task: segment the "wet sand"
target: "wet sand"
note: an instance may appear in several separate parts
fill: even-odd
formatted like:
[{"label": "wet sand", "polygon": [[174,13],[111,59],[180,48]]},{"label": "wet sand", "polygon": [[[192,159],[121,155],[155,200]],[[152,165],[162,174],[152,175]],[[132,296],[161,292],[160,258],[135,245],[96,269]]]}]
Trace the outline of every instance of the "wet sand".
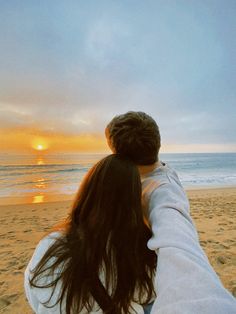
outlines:
[{"label": "wet sand", "polygon": [[[71,202],[56,202],[35,204],[7,205],[0,206],[0,313],[21,314],[29,314],[33,313],[25,298],[23,286],[23,280],[24,270],[38,242],[50,228],[54,224],[66,216],[71,206]],[[191,207],[191,213],[197,228],[202,246],[206,252],[211,263],[221,279],[225,287],[236,296],[236,188],[228,188],[226,189],[205,189],[188,191]]]}]

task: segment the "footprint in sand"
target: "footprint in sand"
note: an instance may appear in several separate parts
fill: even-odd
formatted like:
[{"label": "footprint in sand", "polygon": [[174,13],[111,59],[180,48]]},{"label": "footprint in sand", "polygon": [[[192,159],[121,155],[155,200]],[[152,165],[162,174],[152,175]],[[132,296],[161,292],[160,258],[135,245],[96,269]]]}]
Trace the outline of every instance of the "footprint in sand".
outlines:
[{"label": "footprint in sand", "polygon": [[224,241],[227,243],[235,243],[235,241],[231,239],[228,239]]},{"label": "footprint in sand", "polygon": [[227,263],[227,259],[226,258],[222,256],[218,256],[216,259],[217,263],[220,264],[226,264]]},{"label": "footprint in sand", "polygon": [[14,277],[16,275],[22,275],[23,273],[23,271],[14,271],[13,273]]},{"label": "footprint in sand", "polygon": [[1,246],[0,244],[0,248],[10,247],[9,246],[9,244],[2,244]]},{"label": "footprint in sand", "polygon": [[22,264],[18,266],[18,270],[21,270],[25,268],[27,266],[24,264]]},{"label": "footprint in sand", "polygon": [[0,300],[0,309],[2,309],[6,307],[12,303],[3,297],[1,297]]},{"label": "footprint in sand", "polygon": [[15,260],[10,261],[7,266],[10,268],[10,267],[15,266],[16,266],[18,262],[16,258]]},{"label": "footprint in sand", "polygon": [[226,249],[226,250],[230,249],[230,247],[226,245],[222,244],[219,244],[219,247],[222,249]]},{"label": "footprint in sand", "polygon": [[208,239],[210,240],[207,240],[208,243],[214,243],[214,240]]},{"label": "footprint in sand", "polygon": [[11,303],[16,301],[16,299],[20,296],[17,294],[13,294],[11,295],[5,295],[0,298],[0,309],[2,309],[10,305]]},{"label": "footprint in sand", "polygon": [[32,232],[32,229],[27,229],[23,231],[25,233]]}]

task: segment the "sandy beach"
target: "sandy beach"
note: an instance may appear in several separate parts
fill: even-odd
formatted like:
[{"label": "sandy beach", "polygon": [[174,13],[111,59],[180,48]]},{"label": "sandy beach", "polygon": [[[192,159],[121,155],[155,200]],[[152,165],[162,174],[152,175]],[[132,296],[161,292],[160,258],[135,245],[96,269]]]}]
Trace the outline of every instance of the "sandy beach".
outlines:
[{"label": "sandy beach", "polygon": [[[23,287],[23,278],[24,270],[34,250],[37,243],[50,228],[54,224],[66,216],[71,206],[70,200],[63,202],[55,202],[34,204],[8,205],[0,206],[0,225],[1,225],[0,238],[0,313],[21,314],[28,314],[33,313],[25,298]],[[198,231],[201,244],[207,254],[210,261],[213,267],[218,274],[226,288],[236,296],[236,192],[236,188],[222,188],[220,189],[201,189],[188,191],[191,207],[191,213]]]}]

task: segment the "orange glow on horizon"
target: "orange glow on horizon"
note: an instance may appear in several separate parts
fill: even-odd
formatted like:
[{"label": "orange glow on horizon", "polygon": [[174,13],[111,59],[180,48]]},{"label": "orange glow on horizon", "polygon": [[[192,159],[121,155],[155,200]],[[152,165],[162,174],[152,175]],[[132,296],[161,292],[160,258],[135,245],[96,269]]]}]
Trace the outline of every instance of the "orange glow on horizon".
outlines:
[{"label": "orange glow on horizon", "polygon": [[61,153],[94,153],[92,152],[101,153],[106,153],[110,151],[107,145],[106,140],[104,135],[96,134],[81,134],[77,135],[63,134],[49,134],[37,135],[36,136],[37,132],[33,130],[18,130],[10,129],[7,133],[0,130],[0,146],[2,152],[6,152],[23,153],[37,154],[38,158],[37,163],[41,164],[45,163],[43,162],[42,157],[48,154]]},{"label": "orange glow on horizon", "polygon": [[[109,153],[110,151],[104,135],[102,134],[81,134],[77,135],[63,134],[41,134],[37,131],[28,129],[24,130],[15,129],[5,130],[0,130],[0,148],[2,153],[33,154],[37,156],[36,164],[43,165],[44,161],[43,157],[49,154],[66,153]],[[178,144],[164,143],[161,148],[161,153],[177,153],[222,152],[236,152],[236,144],[211,144],[213,143],[205,144]]]}]

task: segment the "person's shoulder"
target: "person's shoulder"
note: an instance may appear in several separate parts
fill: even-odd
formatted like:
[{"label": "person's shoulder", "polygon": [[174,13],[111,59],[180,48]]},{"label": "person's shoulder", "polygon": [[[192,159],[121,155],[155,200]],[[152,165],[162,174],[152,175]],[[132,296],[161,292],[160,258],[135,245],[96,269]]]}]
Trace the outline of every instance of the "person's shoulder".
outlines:
[{"label": "person's shoulder", "polygon": [[44,237],[40,240],[36,247],[30,263],[31,264],[31,268],[35,266],[38,262],[44,255],[47,251],[57,240],[62,238],[63,236],[61,232],[52,232]]},{"label": "person's shoulder", "polygon": [[168,179],[169,183],[175,184],[179,186],[182,190],[183,188],[183,187],[180,180],[178,175],[176,171],[177,170],[175,170],[167,164],[164,164],[162,168],[162,171],[165,172],[166,175]]},{"label": "person's shoulder", "polygon": [[175,170],[171,168],[168,164],[162,163],[161,165],[152,171],[143,183],[143,193],[148,201],[150,208],[154,208],[164,205],[177,210],[181,213],[190,221],[189,214],[189,204],[188,197],[185,191]]},{"label": "person's shoulder", "polygon": [[155,169],[143,178],[142,179],[142,184],[143,192],[150,196],[156,195],[159,199],[161,194],[163,194],[163,197],[169,197],[171,196],[176,199],[181,199],[187,202],[187,195],[175,170],[167,164],[162,162],[160,166]]},{"label": "person's shoulder", "polygon": [[168,165],[167,163],[161,162],[161,164],[156,168],[155,169],[144,176],[142,177],[142,181],[143,183],[153,181],[158,182],[159,185],[167,184],[176,183],[181,185],[179,178],[175,170]]},{"label": "person's shoulder", "polygon": [[43,246],[49,246],[53,245],[56,241],[63,238],[63,236],[62,232],[58,231],[54,231],[50,233],[43,237],[38,244],[38,247]]}]

